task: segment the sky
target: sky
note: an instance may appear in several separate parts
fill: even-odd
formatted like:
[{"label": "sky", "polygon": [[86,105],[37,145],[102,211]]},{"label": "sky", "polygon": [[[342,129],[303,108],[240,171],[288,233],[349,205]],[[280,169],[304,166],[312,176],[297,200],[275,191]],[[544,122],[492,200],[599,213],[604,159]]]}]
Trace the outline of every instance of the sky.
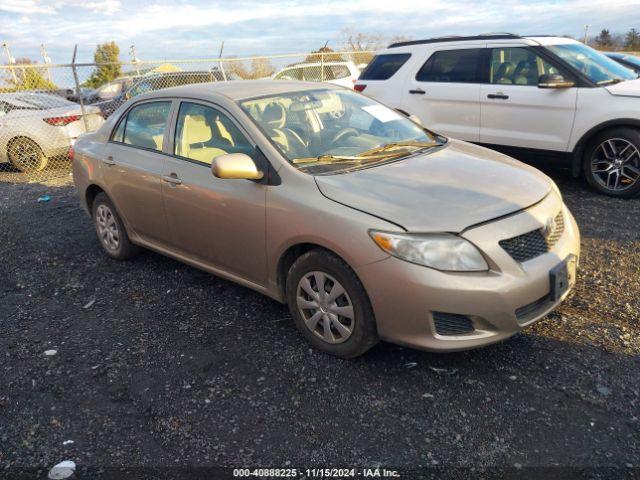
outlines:
[{"label": "sky", "polygon": [[[237,56],[294,53],[317,49],[328,41],[331,48],[342,48],[345,30],[381,35],[387,38],[398,36],[421,38],[451,34],[464,35],[498,31],[525,34],[567,34],[581,38],[586,24],[590,24],[592,34],[608,27],[612,32],[623,33],[632,28],[640,29],[640,0],[615,0],[605,1],[583,0],[480,0],[328,0],[308,1],[286,0],[189,1],[183,0],[0,0],[0,43],[8,42],[13,57],[27,57],[41,61],[40,44],[44,43],[53,63],[68,63],[71,59],[74,44],[78,44],[78,60],[90,61],[96,44],[113,40],[121,47],[121,59],[129,60],[129,45],[135,45],[137,57],[143,60],[157,60],[177,58],[217,58],[221,41],[225,41],[225,55]],[[4,55],[0,62],[7,62]]]}]

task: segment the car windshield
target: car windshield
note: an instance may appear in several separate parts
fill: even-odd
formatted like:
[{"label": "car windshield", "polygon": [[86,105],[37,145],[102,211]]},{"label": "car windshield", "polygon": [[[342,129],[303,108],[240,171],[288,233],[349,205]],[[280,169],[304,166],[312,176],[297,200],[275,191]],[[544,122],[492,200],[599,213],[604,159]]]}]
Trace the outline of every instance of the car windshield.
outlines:
[{"label": "car windshield", "polygon": [[638,77],[634,72],[595,50],[583,44],[575,44],[561,44],[548,46],[549,49],[572,66],[584,74],[593,82],[599,85],[604,85],[616,83],[621,81],[634,79]]},{"label": "car windshield", "polygon": [[346,90],[323,89],[319,90],[300,91],[242,101],[240,106],[254,121],[272,142],[291,163],[312,173],[321,173],[357,167],[366,163],[396,159],[426,148],[432,148],[445,140],[441,137],[437,137],[399,113],[363,95]]},{"label": "car windshield", "polygon": [[113,98],[117,96],[121,93],[123,86],[123,81],[115,81],[110,83],[109,83],[98,88],[98,96],[102,99],[106,99]]}]

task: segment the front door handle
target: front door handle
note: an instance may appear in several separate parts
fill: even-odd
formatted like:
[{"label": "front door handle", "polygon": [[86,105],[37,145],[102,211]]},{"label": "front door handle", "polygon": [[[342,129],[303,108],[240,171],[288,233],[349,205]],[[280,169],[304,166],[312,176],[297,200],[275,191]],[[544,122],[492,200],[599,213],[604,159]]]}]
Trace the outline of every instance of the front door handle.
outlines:
[{"label": "front door handle", "polygon": [[504,100],[509,99],[509,96],[500,92],[496,94],[489,94],[488,93],[487,98],[492,99],[499,99]]},{"label": "front door handle", "polygon": [[182,182],[177,176],[177,174],[173,173],[169,175],[162,176],[162,180],[175,186],[181,184]]},{"label": "front door handle", "polygon": [[409,90],[410,95],[411,94],[418,94],[422,95],[426,93],[425,91],[419,88],[417,89],[415,89]]},{"label": "front door handle", "polygon": [[115,165],[116,163],[111,155],[104,158],[102,159],[103,163],[104,163],[109,166]]}]

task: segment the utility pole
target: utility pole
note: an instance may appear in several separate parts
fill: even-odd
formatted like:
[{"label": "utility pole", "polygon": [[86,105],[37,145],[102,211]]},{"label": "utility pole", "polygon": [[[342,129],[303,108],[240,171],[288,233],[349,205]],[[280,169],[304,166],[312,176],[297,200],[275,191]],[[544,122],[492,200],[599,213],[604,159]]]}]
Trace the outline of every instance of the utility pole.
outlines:
[{"label": "utility pole", "polygon": [[139,67],[139,60],[136,56],[135,47],[135,45],[131,45],[130,48],[130,54],[132,63],[135,65],[136,73],[139,77],[140,74]]},{"label": "utility pole", "polygon": [[218,56],[219,62],[219,67],[221,71],[223,78],[224,81],[227,81],[226,73],[222,62],[222,57],[224,45],[224,41],[222,41],[219,53],[219,58]]},{"label": "utility pole", "polygon": [[583,43],[585,44],[588,44],[588,33],[591,25],[587,24],[586,26],[585,24],[584,37]]},{"label": "utility pole", "polygon": [[12,57],[9,50],[9,46],[7,42],[4,42],[2,45],[4,51],[7,57],[14,84],[16,85],[18,84],[18,80],[14,69],[13,66],[16,62],[14,57]]},{"label": "utility pole", "polygon": [[51,83],[53,81],[52,80],[50,68],[51,63],[52,63],[50,58],[47,54],[44,44],[41,44],[41,53],[43,57],[44,63],[47,67],[46,68],[48,79]]}]

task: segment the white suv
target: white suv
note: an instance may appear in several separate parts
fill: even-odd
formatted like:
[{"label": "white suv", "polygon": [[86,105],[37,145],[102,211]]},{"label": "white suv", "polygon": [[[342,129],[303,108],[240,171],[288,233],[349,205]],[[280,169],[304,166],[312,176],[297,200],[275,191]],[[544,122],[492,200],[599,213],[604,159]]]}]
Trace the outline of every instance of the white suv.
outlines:
[{"label": "white suv", "polygon": [[482,144],[524,159],[541,157],[569,161],[576,176],[583,172],[589,184],[600,192],[619,197],[630,197],[640,194],[640,82],[636,74],[582,43],[562,37],[522,37],[511,34],[490,34],[470,37],[450,37],[395,43],[378,53],[361,75],[354,88],[407,114],[417,116],[424,125],[437,132],[460,139]]}]

